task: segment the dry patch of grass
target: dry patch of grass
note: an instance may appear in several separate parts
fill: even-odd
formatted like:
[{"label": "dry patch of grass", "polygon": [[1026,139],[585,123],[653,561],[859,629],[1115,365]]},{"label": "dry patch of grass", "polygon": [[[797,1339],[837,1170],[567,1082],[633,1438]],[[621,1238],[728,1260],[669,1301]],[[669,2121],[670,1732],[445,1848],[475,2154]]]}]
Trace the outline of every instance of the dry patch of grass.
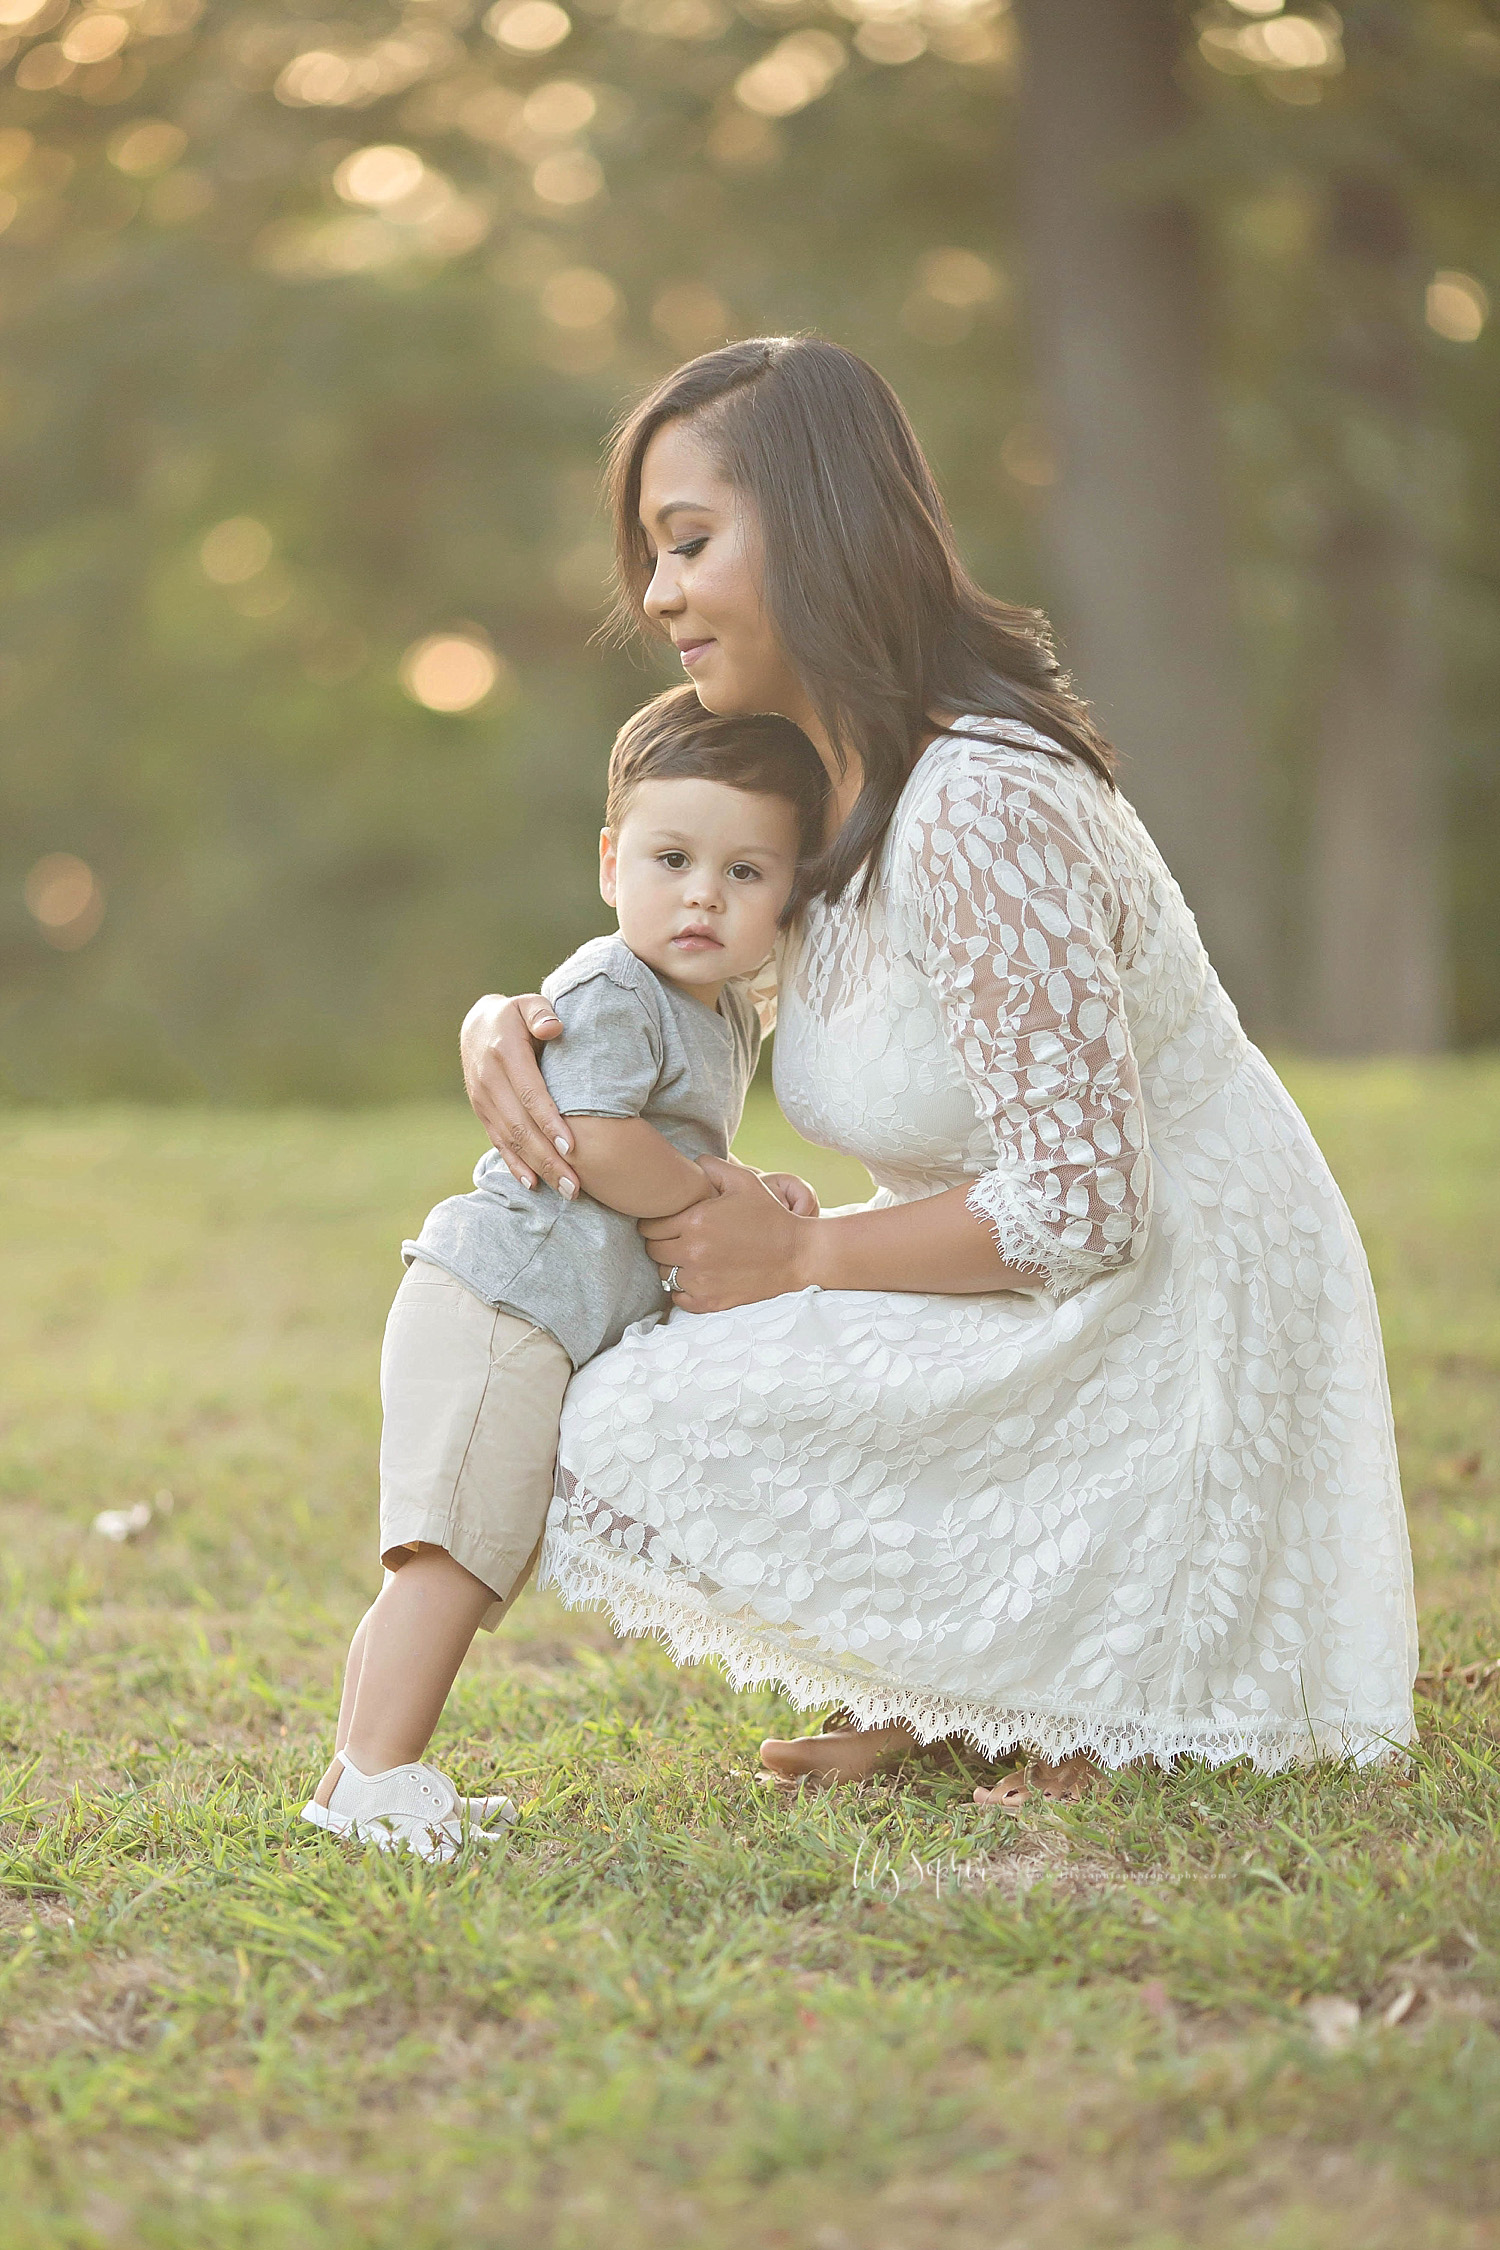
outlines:
[{"label": "dry patch of grass", "polygon": [[[1387,1329],[1431,1671],[1421,1753],[1410,1774],[1132,1773],[1077,1806],[980,1815],[957,1768],[789,1802],[756,1786],[754,1742],[792,1714],[530,1597],[467,1666],[439,1748],[469,1784],[506,1779],[526,1813],[506,1843],[436,1870],[330,1844],[294,1820],[327,1743],[342,1644],[370,1589],[376,1351],[400,1238],[472,1163],[473,1127],[446,1107],[362,1115],[14,1114],[0,1126],[8,1288],[0,1302],[0,1538],[9,1600],[0,1706],[0,2199],[7,2250],[301,2250],[305,2247],[734,2250],[1479,2250],[1500,2240],[1500,1680],[1471,1669],[1500,1653],[1500,1297],[1494,1277],[1500,1069],[1479,1062],[1294,1074],[1367,1238]],[[96,1512],[174,1497],[139,1542],[112,1548],[88,1529]],[[785,1126],[762,1108],[748,1134],[765,1161],[796,1162]],[[859,1193],[854,1169],[811,1158],[832,1198]]]}]

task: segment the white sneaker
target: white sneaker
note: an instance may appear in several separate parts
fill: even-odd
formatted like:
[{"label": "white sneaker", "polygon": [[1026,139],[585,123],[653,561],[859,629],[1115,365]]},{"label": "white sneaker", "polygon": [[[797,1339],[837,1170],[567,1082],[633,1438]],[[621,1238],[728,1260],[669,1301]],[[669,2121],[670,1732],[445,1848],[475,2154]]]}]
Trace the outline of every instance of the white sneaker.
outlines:
[{"label": "white sneaker", "polygon": [[486,1829],[496,1822],[506,1826],[513,1825],[519,1820],[519,1812],[513,1800],[507,1795],[486,1795],[482,1796],[460,1796],[457,1801],[465,1820],[476,1829]]},{"label": "white sneaker", "polygon": [[513,1803],[505,1797],[463,1798],[443,1774],[424,1764],[412,1764],[369,1775],[359,1771],[344,1752],[341,1771],[326,1807],[313,1800],[303,1807],[301,1818],[335,1835],[357,1837],[387,1851],[407,1850],[427,1861],[445,1862],[453,1860],[465,1839],[495,1841],[479,1812],[486,1807],[486,1817],[512,1823],[517,1817]]}]

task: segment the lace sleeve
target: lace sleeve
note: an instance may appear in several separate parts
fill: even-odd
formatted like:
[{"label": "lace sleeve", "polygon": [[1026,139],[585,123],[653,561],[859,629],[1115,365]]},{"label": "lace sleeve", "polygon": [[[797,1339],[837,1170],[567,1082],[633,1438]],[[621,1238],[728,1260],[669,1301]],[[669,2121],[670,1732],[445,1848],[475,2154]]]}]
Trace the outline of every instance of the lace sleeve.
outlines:
[{"label": "lace sleeve", "polygon": [[1051,1294],[1066,1295],[1133,1259],[1149,1219],[1151,1172],[1136,1063],[1128,1032],[1112,938],[1116,910],[1108,880],[1091,846],[1061,810],[1053,792],[988,758],[960,751],[913,808],[894,870],[914,912],[921,962],[937,993],[952,1047],[992,1131],[997,1162],[973,1184],[968,1204],[989,1222],[1006,1263],[1040,1274]]}]

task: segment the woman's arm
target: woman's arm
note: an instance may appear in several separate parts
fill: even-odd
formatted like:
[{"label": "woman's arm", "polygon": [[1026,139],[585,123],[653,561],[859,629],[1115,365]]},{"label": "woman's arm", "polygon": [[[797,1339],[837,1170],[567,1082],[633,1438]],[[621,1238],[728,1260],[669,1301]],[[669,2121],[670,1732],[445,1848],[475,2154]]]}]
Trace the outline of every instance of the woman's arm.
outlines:
[{"label": "woman's arm", "polygon": [[473,1109],[514,1177],[527,1189],[536,1187],[539,1178],[565,1194],[577,1194],[578,1176],[562,1159],[572,1154],[573,1136],[553,1101],[537,1063],[536,1044],[562,1036],[562,1026],[544,996],[534,993],[512,998],[491,994],[478,1001],[464,1020],[460,1042],[466,1089]]},{"label": "woman's arm", "polygon": [[824,1217],[800,1217],[787,1209],[753,1173],[703,1157],[699,1163],[718,1192],[713,1198],[671,1217],[644,1221],[640,1229],[652,1257],[665,1270],[680,1269],[675,1301],[691,1312],[707,1312],[811,1287],[961,1295],[1038,1290],[1041,1277],[1003,1264],[988,1223],[969,1208],[963,1185],[910,1205]]}]

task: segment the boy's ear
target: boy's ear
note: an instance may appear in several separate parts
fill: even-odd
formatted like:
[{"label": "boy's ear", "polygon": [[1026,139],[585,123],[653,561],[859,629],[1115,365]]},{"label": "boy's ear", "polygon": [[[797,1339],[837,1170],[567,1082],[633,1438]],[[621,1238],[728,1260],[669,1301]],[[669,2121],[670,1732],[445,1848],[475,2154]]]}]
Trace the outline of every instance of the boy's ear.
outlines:
[{"label": "boy's ear", "polygon": [[600,835],[600,892],[605,903],[613,908],[616,904],[617,888],[617,863],[615,842],[608,828],[603,828]]}]

